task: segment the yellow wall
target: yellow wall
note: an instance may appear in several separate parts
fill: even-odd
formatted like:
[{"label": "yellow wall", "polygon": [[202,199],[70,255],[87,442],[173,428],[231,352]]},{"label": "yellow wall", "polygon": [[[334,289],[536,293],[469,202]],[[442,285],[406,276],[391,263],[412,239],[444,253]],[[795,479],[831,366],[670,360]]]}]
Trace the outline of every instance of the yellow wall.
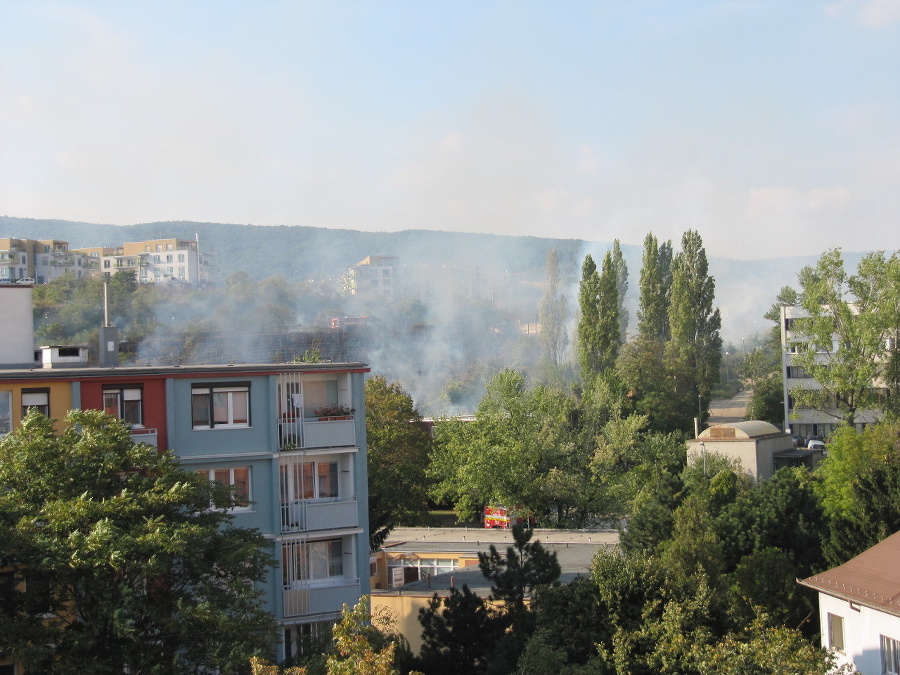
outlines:
[{"label": "yellow wall", "polygon": [[55,428],[58,434],[66,428],[62,420],[67,412],[73,408],[72,391],[72,382],[42,381],[14,382],[5,381],[0,384],[0,391],[12,391],[11,412],[12,429],[16,428],[21,424],[22,416],[22,389],[49,389],[49,408],[50,416],[56,420]]}]

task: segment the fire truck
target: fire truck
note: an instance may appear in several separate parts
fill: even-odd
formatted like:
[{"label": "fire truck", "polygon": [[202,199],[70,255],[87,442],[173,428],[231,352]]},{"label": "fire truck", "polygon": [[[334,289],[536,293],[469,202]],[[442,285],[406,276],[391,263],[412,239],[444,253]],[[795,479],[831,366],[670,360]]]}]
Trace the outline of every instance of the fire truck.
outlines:
[{"label": "fire truck", "polygon": [[487,529],[509,529],[515,525],[524,525],[530,527],[535,527],[536,521],[534,516],[524,514],[520,509],[508,508],[504,506],[489,506],[484,509],[484,527]]}]

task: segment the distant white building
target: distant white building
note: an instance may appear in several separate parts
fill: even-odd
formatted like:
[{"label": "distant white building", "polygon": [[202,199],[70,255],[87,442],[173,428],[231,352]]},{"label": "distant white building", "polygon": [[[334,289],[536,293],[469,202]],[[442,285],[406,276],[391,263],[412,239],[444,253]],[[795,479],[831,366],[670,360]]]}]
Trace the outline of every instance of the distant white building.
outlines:
[{"label": "distant white building", "polygon": [[344,278],[344,289],[351,295],[363,298],[393,298],[399,294],[400,288],[400,257],[391,255],[371,255],[350,268]]},{"label": "distant white building", "polygon": [[838,665],[850,664],[862,675],[900,674],[900,531],[844,564],[798,582],[819,592],[819,615],[823,647],[834,650],[838,658]]},{"label": "distant white building", "polygon": [[110,252],[104,252],[100,257],[100,271],[106,273],[114,273],[118,271],[133,271],[138,283],[158,283],[177,282],[191,284],[207,282],[210,278],[209,261],[208,257],[200,252],[198,240],[189,240],[174,238],[160,239],[126,243]]},{"label": "distant white building", "polygon": [[[808,313],[800,306],[781,307],[781,335],[783,367],[783,394],[785,422],[784,428],[799,436],[826,438],[841,424],[841,413],[836,403],[825,409],[806,408],[797,406],[791,392],[796,388],[815,390],[823,387],[802,367],[794,364],[794,357],[797,353],[797,344],[802,342],[804,336],[796,330],[795,323],[798,319],[807,317]],[[862,431],[865,425],[877,422],[881,415],[881,411],[872,409],[857,410],[856,425],[858,431]],[[817,359],[823,363],[828,362],[829,356],[826,352],[818,352]],[[873,388],[878,389],[878,383],[873,382]],[[834,352],[838,349],[835,339]]]}]

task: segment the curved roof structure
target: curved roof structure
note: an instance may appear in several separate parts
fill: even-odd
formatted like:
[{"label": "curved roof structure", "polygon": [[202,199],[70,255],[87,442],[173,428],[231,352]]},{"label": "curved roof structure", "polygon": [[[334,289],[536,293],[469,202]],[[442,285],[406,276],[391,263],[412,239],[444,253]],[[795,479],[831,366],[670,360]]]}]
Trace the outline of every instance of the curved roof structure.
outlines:
[{"label": "curved roof structure", "polygon": [[703,439],[738,439],[743,440],[783,434],[776,426],[771,423],[759,420],[749,420],[743,422],[719,424],[710,427],[701,432],[698,438]]}]

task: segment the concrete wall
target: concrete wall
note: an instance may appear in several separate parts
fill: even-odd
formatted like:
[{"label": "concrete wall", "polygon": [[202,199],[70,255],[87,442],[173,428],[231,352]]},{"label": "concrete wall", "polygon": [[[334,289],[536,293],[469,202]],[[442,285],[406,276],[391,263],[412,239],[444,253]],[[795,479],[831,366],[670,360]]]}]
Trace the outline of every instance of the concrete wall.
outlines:
[{"label": "concrete wall", "polygon": [[837,653],[839,665],[851,662],[861,675],[882,675],[880,638],[881,634],[900,641],[900,617],[891,615],[860,605],[851,605],[848,601],[820,593],[819,598],[820,623],[822,636],[822,646],[829,649],[828,613],[843,617],[844,626],[844,650]]},{"label": "concrete wall", "polygon": [[0,289],[0,314],[3,318],[2,322],[5,327],[0,345],[0,368],[32,367],[34,363],[34,344],[32,298],[33,288],[29,285],[1,284]]}]

